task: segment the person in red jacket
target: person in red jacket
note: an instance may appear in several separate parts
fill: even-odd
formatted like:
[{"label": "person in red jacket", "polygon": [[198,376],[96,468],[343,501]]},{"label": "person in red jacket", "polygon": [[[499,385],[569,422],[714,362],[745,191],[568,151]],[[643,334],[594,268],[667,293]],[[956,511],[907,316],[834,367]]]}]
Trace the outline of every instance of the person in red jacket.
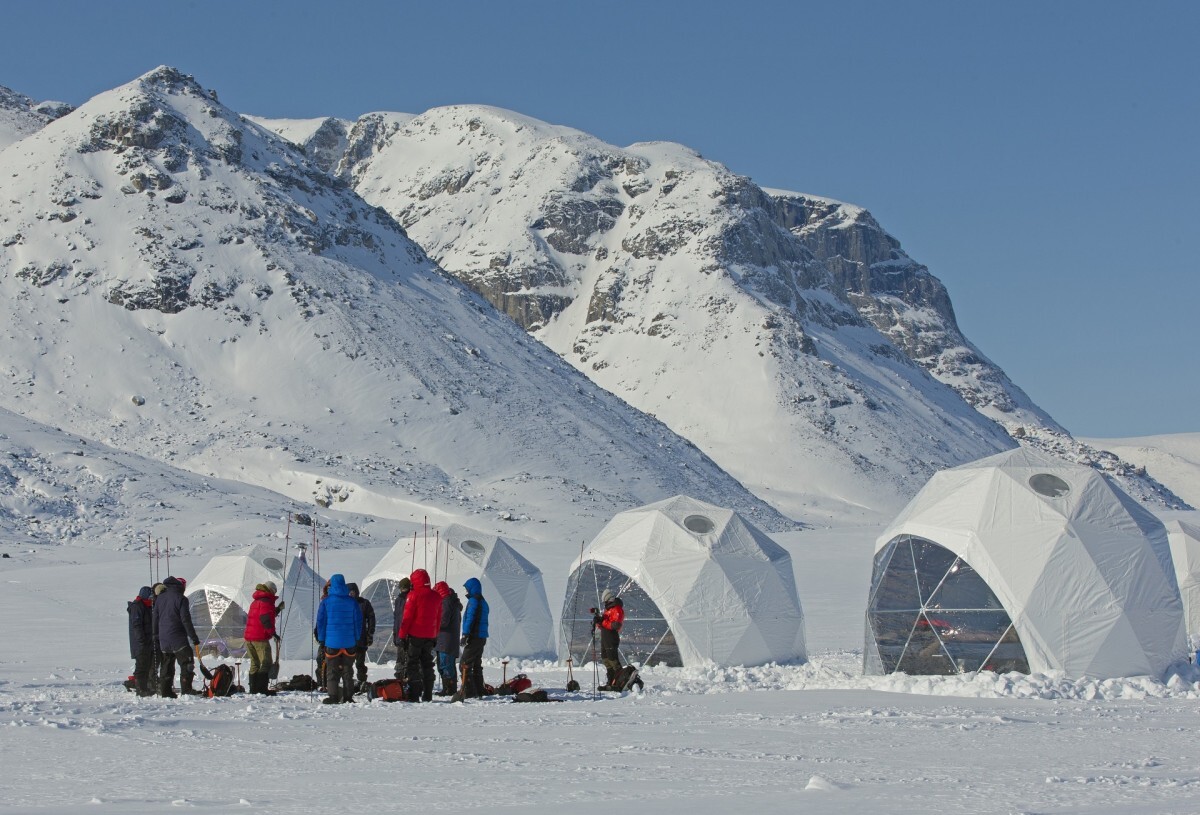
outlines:
[{"label": "person in red jacket", "polygon": [[441,622],[442,598],[432,590],[428,573],[423,569],[416,569],[410,577],[412,588],[405,602],[402,619],[397,636],[402,648],[407,654],[407,677],[406,700],[432,702],[434,676],[433,655]]},{"label": "person in red jacket", "polygon": [[607,682],[598,690],[614,690],[613,684],[621,667],[619,653],[620,633],[624,620],[623,601],[610,590],[605,590],[603,597],[603,611],[595,615],[593,622],[600,628],[601,640],[601,660],[606,670]]},{"label": "person in red jacket", "polygon": [[277,588],[273,582],[269,581],[257,585],[247,615],[244,637],[250,659],[249,676],[249,693],[254,694],[268,694],[269,674],[272,662],[271,656],[270,639],[277,637],[275,625],[277,616],[284,607],[284,602],[280,600],[276,606],[276,594]]}]

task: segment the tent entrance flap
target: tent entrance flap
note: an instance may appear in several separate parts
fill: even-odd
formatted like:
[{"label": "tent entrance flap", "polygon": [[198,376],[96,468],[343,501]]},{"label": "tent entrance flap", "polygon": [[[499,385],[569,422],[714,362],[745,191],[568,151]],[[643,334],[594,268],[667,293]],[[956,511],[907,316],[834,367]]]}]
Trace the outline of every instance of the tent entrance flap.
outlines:
[{"label": "tent entrance flap", "polygon": [[606,564],[590,560],[582,564],[569,578],[561,621],[562,639],[575,664],[582,665],[590,661],[592,653],[592,608],[601,608],[603,592],[610,590],[623,600],[625,620],[621,635],[621,655],[624,661],[644,667],[650,665],[682,666],[682,658],[673,633],[663,614],[644,589],[623,572]]},{"label": "tent entrance flap", "polygon": [[197,593],[190,598],[190,607],[193,624],[200,639],[202,654],[225,658],[231,657],[242,658],[246,652],[244,637],[247,615],[246,610],[223,594],[211,588]]},{"label": "tent entrance flap", "polygon": [[989,586],[967,562],[936,543],[916,537],[899,536],[878,552],[875,561],[867,618],[868,647],[864,656],[864,672],[873,674],[897,672],[922,675],[956,674],[983,670],[1030,673],[1028,661],[1012,621]]}]

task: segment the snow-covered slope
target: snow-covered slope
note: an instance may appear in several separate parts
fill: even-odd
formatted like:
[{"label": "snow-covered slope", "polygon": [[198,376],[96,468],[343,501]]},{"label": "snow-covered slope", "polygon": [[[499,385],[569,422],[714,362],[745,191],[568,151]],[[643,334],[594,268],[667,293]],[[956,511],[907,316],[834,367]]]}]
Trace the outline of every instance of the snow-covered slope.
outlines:
[{"label": "snow-covered slope", "polygon": [[[766,191],[682,146],[660,142],[617,149],[583,133],[494,108],[456,105],[418,115],[371,113],[356,122],[338,172],[368,200],[389,210],[438,262],[605,388],[665,421],[775,506],[794,514],[866,505],[887,513],[912,494],[933,471],[1013,446],[1013,435],[1031,443],[1045,436],[1064,450],[1070,437],[960,334],[945,289],[861,209],[796,194]],[[1159,500],[1157,485],[1132,485],[1140,496]]]},{"label": "snow-covered slope", "polygon": [[[432,263],[386,213],[366,204],[278,137],[242,119],[177,70],[161,68],[104,95],[0,152],[6,195],[0,206],[0,408],[187,470],[264,487],[296,499],[399,520],[511,516],[525,538],[578,540],[620,509],[683,492],[742,509],[771,528],[783,521],[687,442],[588,381]],[[555,530],[537,524],[549,506],[564,507]]]},{"label": "snow-covered slope", "polygon": [[1200,507],[1200,432],[1116,439],[1085,439],[1087,443],[1142,468],[1153,478],[1167,487],[1194,507]]},{"label": "snow-covered slope", "polygon": [[[32,563],[69,562],[93,550],[146,552],[148,538],[156,540],[158,549],[165,554],[169,542],[174,557],[196,553],[209,554],[258,542],[281,546],[288,514],[311,521],[315,510],[310,501],[293,500],[262,488],[232,480],[206,477],[47,426],[0,408],[0,541],[7,556]],[[327,511],[319,516],[321,545],[329,547],[380,545],[414,529],[413,524]],[[308,533],[295,526],[300,540]]]},{"label": "snow-covered slope", "polygon": [[69,112],[72,108],[64,103],[58,102],[37,102],[4,86],[0,86],[0,151],[12,143],[39,130],[51,121]]},{"label": "snow-covered slope", "polygon": [[247,119],[276,133],[292,143],[302,147],[306,155],[312,162],[327,172],[333,171],[344,156],[348,143],[348,134],[353,122],[330,117],[310,119],[269,119],[253,116],[246,116]]}]

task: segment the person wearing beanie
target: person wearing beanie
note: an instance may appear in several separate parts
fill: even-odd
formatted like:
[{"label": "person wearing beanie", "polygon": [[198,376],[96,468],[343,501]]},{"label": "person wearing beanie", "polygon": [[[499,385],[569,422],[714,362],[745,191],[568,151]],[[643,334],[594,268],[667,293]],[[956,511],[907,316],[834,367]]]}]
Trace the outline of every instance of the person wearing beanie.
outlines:
[{"label": "person wearing beanie", "polygon": [[353,702],[353,666],[363,626],[362,611],[356,599],[351,597],[344,577],[341,573],[331,576],[328,595],[322,600],[317,613],[317,624],[318,640],[324,644],[328,697],[322,701],[325,705]]},{"label": "person wearing beanie", "polygon": [[613,684],[621,668],[619,655],[620,633],[624,620],[623,601],[607,588],[602,595],[603,610],[595,614],[592,625],[600,627],[601,659],[606,671],[607,681],[598,690],[614,690]]},{"label": "person wearing beanie", "polygon": [[481,582],[477,578],[471,577],[464,584],[468,598],[466,608],[462,616],[462,636],[459,644],[463,646],[462,655],[463,684],[452,698],[455,702],[470,698],[482,697],[485,691],[483,677],[482,658],[488,635],[489,606],[482,594]]},{"label": "person wearing beanie", "polygon": [[276,602],[275,584],[270,581],[256,585],[252,602],[247,613],[247,621],[244,631],[244,637],[250,660],[248,685],[250,694],[269,694],[269,675],[272,662],[270,640],[279,638],[276,632],[276,619],[285,606],[283,601]]},{"label": "person wearing beanie", "polygon": [[459,631],[461,623],[462,604],[456,592],[443,580],[434,585],[434,590],[442,600],[442,616],[436,643],[437,670],[441,678],[441,689],[437,695],[442,696],[453,696],[457,691],[458,680],[456,663],[459,653]]},{"label": "person wearing beanie", "polygon": [[127,604],[127,612],[129,619],[129,635],[131,656],[135,661],[132,690],[142,697],[155,695],[150,683],[150,677],[154,661],[153,614],[153,589],[144,585],[139,591],[138,596]]},{"label": "person wearing beanie", "polygon": [[158,678],[160,696],[171,698],[177,697],[172,688],[176,662],[180,668],[180,690],[183,695],[195,695],[200,692],[192,688],[194,676],[194,657],[198,659],[200,653],[199,640],[191,618],[189,600],[184,594],[184,580],[171,576],[163,581],[165,589],[153,603],[153,624],[154,636],[162,652]]},{"label": "person wearing beanie", "polygon": [[350,594],[359,604],[363,617],[363,628],[355,660],[355,666],[357,678],[356,688],[360,693],[368,688],[368,669],[366,663],[368,648],[373,642],[376,625],[376,621],[374,609],[370,601],[360,596],[359,588],[356,583],[349,583],[348,588]]},{"label": "person wearing beanie", "polygon": [[394,674],[397,679],[404,680],[407,673],[407,655],[405,651],[406,644],[402,642],[398,635],[400,625],[402,621],[407,598],[411,590],[412,584],[410,578],[404,576],[397,584],[398,593],[394,601],[392,638],[397,650],[397,657]]},{"label": "person wearing beanie", "polygon": [[442,598],[432,590],[428,573],[425,569],[416,569],[411,576],[411,589],[408,595],[397,636],[399,640],[406,643],[407,660],[407,684],[405,698],[413,702],[432,702],[434,675],[433,653],[435,648],[442,615]]}]

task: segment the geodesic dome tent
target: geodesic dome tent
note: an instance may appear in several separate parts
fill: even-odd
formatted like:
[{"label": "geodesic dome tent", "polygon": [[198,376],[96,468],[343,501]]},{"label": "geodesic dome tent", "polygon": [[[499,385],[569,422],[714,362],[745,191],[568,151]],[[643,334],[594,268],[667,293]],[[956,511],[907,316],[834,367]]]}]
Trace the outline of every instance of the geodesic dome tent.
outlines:
[{"label": "geodesic dome tent", "polygon": [[242,657],[246,651],[243,635],[256,584],[273,581],[279,590],[278,597],[286,601],[285,609],[278,619],[276,626],[282,637],[280,654],[283,659],[309,659],[313,650],[312,632],[323,580],[311,570],[303,557],[292,557],[285,579],[283,557],[260,545],[254,545],[234,553],[213,557],[193,580],[188,582],[185,593],[189,600],[192,620],[201,641],[202,652],[219,656]]},{"label": "geodesic dome tent", "polygon": [[866,619],[864,669],[866,673],[950,674],[980,670],[1036,672],[1059,670],[1076,677],[1160,676],[1185,647],[1182,609],[1163,524],[1092,468],[1068,464],[1022,447],[935,474],[878,540]]},{"label": "geodesic dome tent", "polygon": [[1194,648],[1200,638],[1200,513],[1195,523],[1178,519],[1167,521],[1166,526],[1171,555],[1184,609],[1186,629]]},{"label": "geodesic dome tent", "polygon": [[578,665],[592,659],[592,608],[599,608],[604,590],[611,589],[624,603],[625,621],[621,634],[621,653],[626,662],[680,666],[711,662],[720,665],[752,665],[806,659],[804,619],[795,584],[791,558],[785,550],[736,513],[682,495],[616,515],[571,567],[560,625],[562,645]]},{"label": "geodesic dome tent", "polygon": [[467,601],[463,584],[469,577],[479,578],[489,609],[489,634],[484,657],[552,658],[556,655],[553,622],[540,570],[503,538],[455,524],[439,529],[436,536],[428,539],[401,539],[381,559],[362,582],[360,595],[372,603],[376,616],[376,635],[367,657],[377,663],[395,661],[396,649],[391,636],[395,629],[394,602],[399,581],[410,576],[414,568],[425,568],[434,583],[444,580],[456,591],[465,608]]}]

